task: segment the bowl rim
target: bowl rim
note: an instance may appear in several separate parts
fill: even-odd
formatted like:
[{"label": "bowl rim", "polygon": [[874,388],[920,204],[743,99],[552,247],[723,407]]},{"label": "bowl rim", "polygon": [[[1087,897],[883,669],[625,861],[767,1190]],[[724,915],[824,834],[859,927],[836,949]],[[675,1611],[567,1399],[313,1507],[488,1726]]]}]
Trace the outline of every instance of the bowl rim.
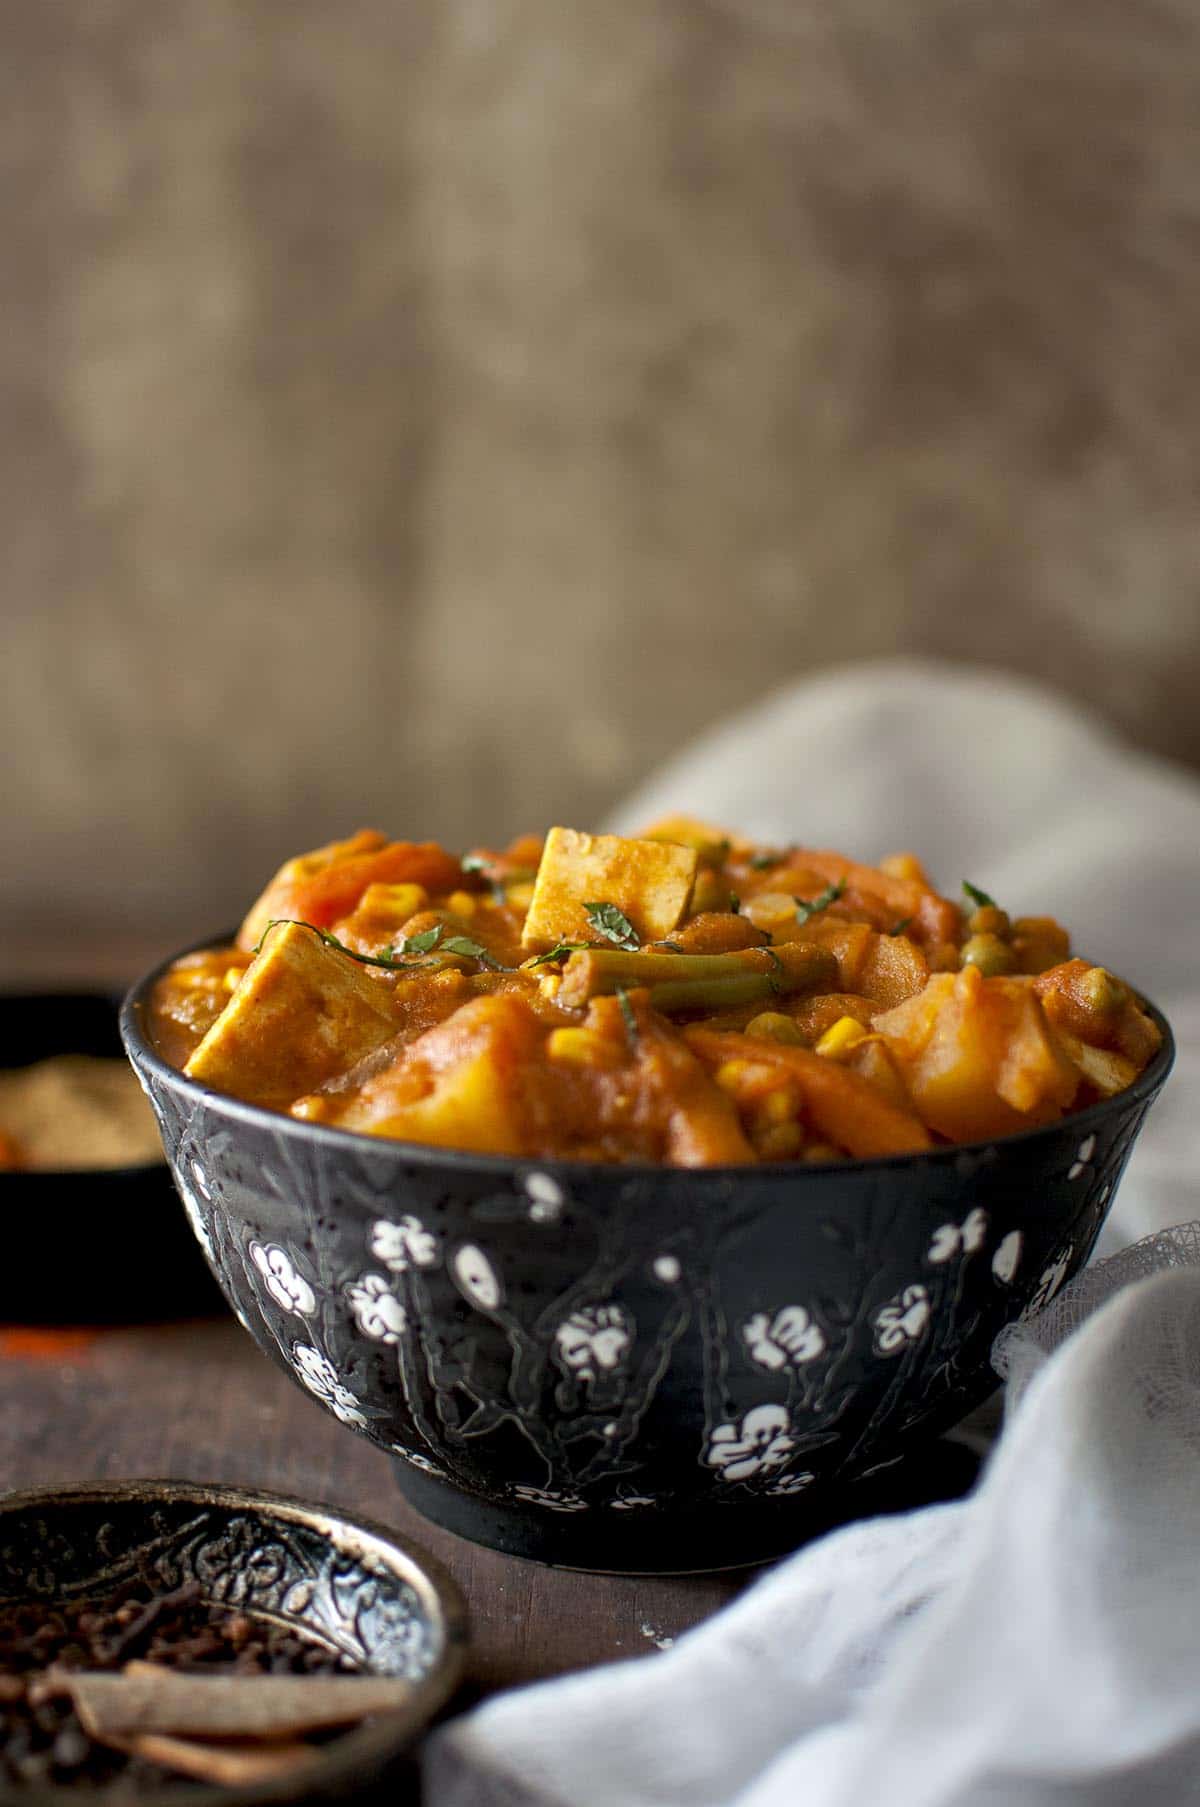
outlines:
[{"label": "bowl rim", "polygon": [[[314,1530],[344,1548],[360,1541],[383,1554],[384,1560],[412,1586],[441,1632],[441,1648],[431,1672],[415,1689],[411,1703],[342,1734],[301,1773],[243,1787],[178,1781],[167,1788],[140,1791],[137,1799],[148,1807],[200,1807],[200,1803],[247,1807],[286,1800],[303,1801],[313,1793],[334,1790],[406,1750],[443,1709],[463,1679],[468,1643],[468,1613],[463,1593],[444,1565],[424,1549],[381,1524],[330,1503],[315,1502],[262,1488],[191,1481],[180,1478],[140,1477],[109,1481],[97,1480],[0,1492],[0,1522],[7,1513],[95,1502],[185,1503],[237,1507]],[[78,1799],[78,1790],[63,1785],[29,1790],[31,1800],[57,1805]]]},{"label": "bowl rim", "polygon": [[[0,1186],[60,1184],[64,1180],[81,1181],[130,1181],[161,1174],[167,1163],[164,1153],[152,1159],[115,1165],[61,1165],[50,1167],[0,1168]],[[102,1004],[111,1014],[114,1029],[119,1029],[124,996],[120,988],[41,984],[32,986],[7,986],[0,990],[0,1016],[8,1004],[34,1006],[44,1001],[89,1005]],[[16,1066],[1,1066],[0,1072],[13,1072],[58,1057],[52,1053]],[[76,1047],[64,1046],[57,1051],[58,1056],[81,1052]],[[120,1062],[120,1054],[114,1054],[98,1057]]]},{"label": "bowl rim", "polygon": [[190,954],[233,944],[233,934],[204,937],[164,958],[132,984],[120,1006],[119,1025],[126,1052],[140,1078],[143,1069],[162,1082],[248,1126],[296,1136],[310,1143],[349,1153],[388,1151],[408,1165],[452,1170],[467,1175],[501,1175],[518,1182],[534,1173],[570,1176],[609,1176],[614,1184],[652,1178],[659,1182],[685,1175],[706,1182],[786,1177],[798,1183],[819,1183],[840,1174],[872,1173],[983,1158],[993,1151],[1055,1138],[1069,1124],[1079,1129],[1081,1139],[1123,1105],[1150,1102],[1166,1080],[1174,1064],[1176,1045],[1167,1017],[1141,993],[1137,995],[1164,1037],[1160,1049],[1128,1088],[1048,1123],[970,1143],[946,1143],[907,1153],[806,1164],[799,1162],[734,1163],[687,1168],[648,1162],[597,1162],[560,1157],[515,1156],[485,1153],[369,1135],[364,1132],[304,1121],[202,1085],[165,1061],[151,1043],[145,1019],[151,989],[176,961]]}]

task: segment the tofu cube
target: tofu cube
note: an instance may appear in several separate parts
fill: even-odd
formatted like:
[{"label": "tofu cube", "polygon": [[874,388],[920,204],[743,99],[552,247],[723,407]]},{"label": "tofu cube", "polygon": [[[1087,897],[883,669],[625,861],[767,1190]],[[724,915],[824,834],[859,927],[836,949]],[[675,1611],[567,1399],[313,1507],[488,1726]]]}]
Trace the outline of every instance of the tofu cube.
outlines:
[{"label": "tofu cube", "polygon": [[564,941],[597,941],[597,936],[584,908],[587,903],[606,902],[616,905],[630,921],[643,943],[664,939],[678,926],[688,906],[698,865],[696,849],[660,841],[588,834],[556,826],[547,837],[522,935],[522,946],[531,951],[544,951]]},{"label": "tofu cube", "polygon": [[225,1008],[198,1045],[184,1069],[188,1077],[247,1101],[275,1106],[289,1102],[349,1067],[396,1032],[390,991],[345,954],[327,945],[309,927],[285,922],[272,929]]}]

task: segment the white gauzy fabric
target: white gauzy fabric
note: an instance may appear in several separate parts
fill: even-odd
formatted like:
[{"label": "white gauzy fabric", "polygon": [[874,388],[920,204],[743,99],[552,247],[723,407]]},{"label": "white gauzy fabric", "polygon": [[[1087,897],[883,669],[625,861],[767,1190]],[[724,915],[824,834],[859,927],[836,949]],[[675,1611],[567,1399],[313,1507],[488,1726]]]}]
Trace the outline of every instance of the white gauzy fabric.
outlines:
[{"label": "white gauzy fabric", "polygon": [[[431,1743],[425,1776],[430,1807],[858,1807],[1156,1807],[1200,1799],[1200,1223],[1152,1236],[1087,1271],[1037,1318],[1004,1334],[995,1357],[1007,1380],[1007,1427],[969,1500],[847,1527],[792,1557],[668,1652],[499,1696],[449,1727]],[[1133,978],[1169,1012],[1181,1043],[1177,1074],[1150,1118],[1114,1212],[1119,1243],[1192,1215],[1200,1117],[1193,1104],[1200,1051],[1200,1000],[1189,920],[1200,897],[1200,785],[1130,752],[1058,700],[1004,678],[907,663],[856,669],[801,686],[710,737],[621,812],[616,825],[630,829],[672,809],[704,814],[770,838],[841,847],[869,858],[906,844],[920,850],[948,890],[966,875],[1018,910],[1053,911],[1071,926],[1080,947]]]}]

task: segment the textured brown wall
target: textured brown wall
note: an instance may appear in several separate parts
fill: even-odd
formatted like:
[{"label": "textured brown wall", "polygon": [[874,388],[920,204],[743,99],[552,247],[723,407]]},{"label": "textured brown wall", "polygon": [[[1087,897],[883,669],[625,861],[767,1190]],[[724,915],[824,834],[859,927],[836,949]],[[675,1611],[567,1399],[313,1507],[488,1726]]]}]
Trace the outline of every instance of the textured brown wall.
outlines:
[{"label": "textured brown wall", "polygon": [[184,933],[220,919],[279,855],[361,820],[462,841],[555,817],[588,820],[692,730],[796,672],[892,648],[996,660],[1083,693],[1148,743],[1200,764],[1200,522],[1200,13],[1176,0],[219,0],[69,0],[8,9],[0,84],[4,243],[0,258],[0,595],[5,613],[2,920],[14,936],[46,912]]}]

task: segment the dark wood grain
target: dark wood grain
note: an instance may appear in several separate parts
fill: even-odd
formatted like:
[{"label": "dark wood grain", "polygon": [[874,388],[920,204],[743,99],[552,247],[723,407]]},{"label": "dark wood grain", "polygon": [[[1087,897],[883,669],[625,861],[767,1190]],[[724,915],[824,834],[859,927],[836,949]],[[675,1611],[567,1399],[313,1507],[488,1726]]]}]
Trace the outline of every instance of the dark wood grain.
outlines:
[{"label": "dark wood grain", "polygon": [[[0,1415],[0,1484],[13,1489],[92,1480],[156,1476],[266,1487],[371,1517],[439,1557],[466,1595],[471,1619],[471,1648],[464,1702],[495,1689],[601,1662],[647,1654],[708,1615],[738,1590],[737,1576],[665,1579],[593,1576],[547,1568],[475,1547],[428,1524],[401,1499],[385,1456],[341,1426],[270,1365],[235,1323],[228,1320],[70,1331],[0,1328],[0,1349],[6,1408]],[[146,1286],[169,1285],[169,1276],[146,1273]]]}]

